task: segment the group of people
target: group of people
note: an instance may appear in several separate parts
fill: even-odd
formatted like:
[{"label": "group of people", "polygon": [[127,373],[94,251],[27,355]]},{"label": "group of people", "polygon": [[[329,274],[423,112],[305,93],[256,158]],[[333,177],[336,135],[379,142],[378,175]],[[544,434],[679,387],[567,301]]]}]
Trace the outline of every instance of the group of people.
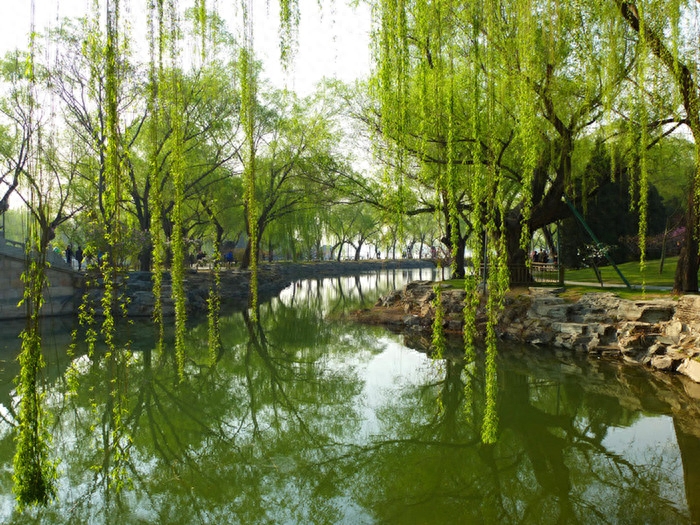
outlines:
[{"label": "group of people", "polygon": [[68,265],[73,266],[73,258],[77,262],[78,270],[81,271],[84,258],[84,254],[81,246],[78,247],[74,254],[72,248],[72,244],[67,244],[65,251],[65,258]]},{"label": "group of people", "polygon": [[[201,249],[194,255],[188,255],[188,263],[190,267],[193,266],[200,267],[212,262],[208,258],[207,254]],[[235,258],[232,250],[228,250],[222,257],[223,261],[227,266],[229,268],[236,264]]]},{"label": "group of people", "polygon": [[550,262],[550,258],[548,252],[544,250],[537,252],[539,251],[535,249],[531,254],[531,258],[532,262],[546,263]]},{"label": "group of people", "polygon": [[[68,244],[65,249],[65,261],[69,266],[74,267],[74,260],[77,264],[78,271],[82,271],[83,262],[86,258],[86,257],[81,246],[78,246],[77,250],[73,251],[72,244]],[[231,249],[224,255],[224,260],[229,268],[236,263]],[[203,263],[206,258],[206,254],[200,249],[190,264],[193,264],[195,260],[198,265]],[[60,249],[55,248],[55,253],[60,253]],[[98,253],[98,261],[100,255]]]}]

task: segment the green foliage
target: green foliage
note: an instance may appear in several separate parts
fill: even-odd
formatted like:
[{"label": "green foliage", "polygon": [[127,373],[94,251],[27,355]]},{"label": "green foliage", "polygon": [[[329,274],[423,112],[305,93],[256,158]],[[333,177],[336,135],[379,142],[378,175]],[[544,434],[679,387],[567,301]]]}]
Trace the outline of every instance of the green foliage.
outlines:
[{"label": "green foliage", "polygon": [[208,294],[207,303],[208,335],[208,344],[211,362],[214,363],[221,348],[220,320],[221,310],[221,276],[220,272],[221,268],[221,255],[218,242],[213,242],[214,250],[212,256],[214,263],[213,274],[213,282]]},{"label": "green foliage", "polygon": [[[453,0],[383,0],[374,3],[376,69],[370,83],[372,117],[366,121],[380,132],[375,143],[385,165],[380,182],[361,180],[335,145],[339,140],[333,110],[319,109],[322,100],[300,101],[283,92],[263,92],[253,38],[252,1],[239,2],[244,31],[240,49],[234,49],[220,19],[204,0],[196,0],[190,18],[201,49],[201,64],[187,71],[180,53],[187,27],[179,18],[176,2],[149,1],[149,72],[141,72],[130,59],[128,24],[121,16],[122,2],[94,0],[92,17],[54,32],[66,50],[52,66],[37,67],[34,30],[30,38],[30,52],[2,62],[3,79],[13,86],[1,104],[5,122],[0,123],[0,154],[15,174],[23,174],[37,201],[29,202],[38,223],[35,245],[44,250],[63,207],[51,221],[48,210],[55,204],[39,196],[63,191],[35,174],[53,168],[57,180],[68,181],[86,210],[81,233],[93,237],[86,251],[106,253],[99,271],[104,278],[102,329],[111,366],[108,440],[103,447],[117,488],[125,483],[124,463],[131,445],[123,435],[125,376],[118,369],[129,360],[128,346],[116,345],[117,317],[126,305],[119,295],[121,266],[141,239],[140,265],[154,270],[155,318],[163,342],[162,273],[171,262],[175,316],[175,353],[178,378],[184,381],[186,321],[184,271],[188,238],[213,238],[215,261],[224,231],[248,231],[251,278],[250,318],[254,325],[259,311],[257,289],[260,243],[295,258],[301,251],[318,254],[324,233],[359,250],[372,239],[395,247],[419,228],[431,241],[444,238],[455,273],[459,273],[466,238],[474,267],[465,280],[465,353],[473,363],[477,307],[485,305],[487,321],[483,442],[494,443],[498,428],[495,324],[508,284],[508,265],[520,264],[532,232],[562,217],[562,195],[567,194],[582,204],[599,188],[602,174],[613,173],[626,196],[606,204],[591,199],[588,211],[616,224],[626,222],[633,214],[604,216],[600,209],[622,209],[613,203],[627,202],[638,218],[637,237],[643,248],[655,227],[655,193],[649,189],[664,162],[651,146],[657,139],[660,149],[671,143],[662,139],[670,122],[686,121],[697,137],[700,130],[692,69],[686,68],[690,51],[680,27],[685,2],[562,2],[514,0],[464,3]],[[39,102],[36,90],[22,88],[46,80],[45,87],[65,104],[71,162],[59,168],[60,147],[51,140],[43,141],[42,166],[28,170],[21,146],[36,139],[33,119],[23,121],[13,109],[25,105],[32,110]],[[280,0],[280,50],[285,67],[293,57],[299,14],[299,0]],[[671,146],[686,160],[687,196],[700,192],[699,139],[694,144]],[[208,340],[213,362],[219,345],[218,264],[209,300]],[[36,388],[38,329],[28,327],[26,369],[22,388]],[[97,337],[94,305],[84,302],[80,315],[92,357]],[[28,268],[28,305],[40,309],[42,269]],[[589,170],[576,165],[591,147],[593,128],[602,134],[625,133],[595,147]],[[445,344],[438,288],[433,342],[440,355]],[[27,389],[28,419],[40,420],[40,396]],[[408,213],[433,217],[440,227],[424,228],[405,218]],[[382,215],[357,202],[366,202],[383,211]],[[26,443],[43,439],[38,431]],[[21,464],[28,462],[24,441]],[[604,146],[612,160],[602,159]],[[49,456],[41,451],[39,465]]]},{"label": "green foliage", "polygon": [[[583,215],[586,222],[601,242],[612,247],[610,254],[617,263],[628,261],[638,256],[630,250],[623,241],[625,237],[635,237],[639,230],[639,223],[642,219],[638,210],[633,209],[633,203],[639,199],[633,194],[632,172],[640,168],[620,168],[615,177],[615,182],[609,182],[586,201],[586,207]],[[583,246],[592,242],[582,225],[573,216],[562,223],[562,242],[560,259],[567,267],[576,268],[583,262],[577,254],[582,251]],[[648,189],[646,200],[646,228],[650,235],[661,234],[666,226],[668,213],[656,188],[652,183],[647,183]],[[604,181],[608,176],[612,168],[608,151],[602,142],[597,141],[582,173],[582,181]],[[660,252],[652,253],[651,257],[660,257]]]},{"label": "green foliage", "polygon": [[[151,2],[148,9],[149,68],[148,112],[151,117],[148,130],[148,138],[149,142],[147,171],[148,175],[153,181],[152,207],[154,216],[159,219],[163,214],[163,196],[161,178],[161,172],[158,168],[159,152],[159,138],[160,122],[163,117],[159,96],[160,92],[159,85],[163,75],[161,59],[165,43],[165,36],[163,32],[163,13],[162,8],[157,10],[155,3]],[[163,307],[162,302],[163,278],[163,271],[165,267],[165,236],[162,225],[162,221],[157,220],[150,223],[150,229],[152,241],[153,283],[154,304],[153,319],[157,328],[158,336],[158,346],[162,348],[164,333]]]},{"label": "green foliage", "polygon": [[28,252],[30,263],[23,277],[25,284],[25,293],[23,301],[27,309],[27,328],[21,333],[22,349],[19,357],[20,373],[17,382],[17,392],[20,401],[19,418],[16,440],[16,448],[13,465],[14,492],[20,509],[28,505],[47,504],[55,495],[56,464],[50,460],[50,440],[48,416],[43,406],[44,398],[40,386],[41,371],[44,366],[40,330],[40,313],[43,301],[43,290],[46,284],[45,275],[45,262],[40,244],[33,244]]},{"label": "green foliage", "polygon": [[298,0],[279,0],[280,14],[280,54],[282,64],[287,68],[293,59],[294,53],[296,46],[297,30],[300,18]]},{"label": "green foliage", "polygon": [[242,47],[239,58],[239,71],[241,87],[241,117],[245,138],[244,183],[244,200],[247,212],[246,220],[248,225],[248,231],[250,247],[250,257],[249,266],[251,274],[250,283],[251,288],[250,299],[250,304],[253,320],[257,314],[258,296],[258,249],[259,231],[257,227],[258,218],[256,192],[256,163],[255,128],[256,79],[253,73],[252,55],[247,47]]},{"label": "green foliage", "polygon": [[[48,416],[43,405],[43,395],[40,384],[44,363],[42,348],[40,318],[46,284],[46,255],[49,240],[44,223],[40,223],[39,219],[47,216],[47,200],[39,196],[32,196],[31,203],[33,212],[27,234],[26,250],[27,270],[23,273],[24,293],[21,303],[26,307],[26,326],[21,335],[21,352],[19,358],[20,371],[17,381],[17,394],[19,398],[19,423],[16,436],[16,447],[13,463],[13,488],[20,510],[28,505],[47,504],[55,495],[56,464],[50,460],[50,441]],[[39,140],[26,138],[27,142],[21,146],[27,150],[27,169],[41,186],[42,174],[39,168]],[[35,43],[33,34],[30,38],[28,60],[29,94],[35,91],[34,63]],[[35,114],[34,97],[30,95],[26,100],[27,121],[31,127]]]},{"label": "green foliage", "polygon": [[432,328],[432,336],[431,341],[435,359],[442,359],[444,355],[446,341],[444,331],[444,309],[441,297],[441,286],[438,284],[433,287],[433,291],[435,295],[432,304],[435,313]]}]

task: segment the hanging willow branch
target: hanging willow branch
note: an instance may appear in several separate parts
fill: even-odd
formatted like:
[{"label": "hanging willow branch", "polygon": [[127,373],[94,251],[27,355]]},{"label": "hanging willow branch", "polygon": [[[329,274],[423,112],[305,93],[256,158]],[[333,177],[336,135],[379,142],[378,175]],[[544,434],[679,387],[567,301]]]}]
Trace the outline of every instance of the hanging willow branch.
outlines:
[{"label": "hanging willow branch", "polygon": [[149,70],[148,113],[150,117],[149,128],[148,170],[152,189],[152,218],[150,228],[152,247],[153,272],[152,272],[154,303],[153,317],[157,331],[158,348],[163,350],[164,326],[162,297],[163,285],[163,272],[165,268],[166,251],[165,246],[165,233],[162,226],[163,214],[163,189],[161,177],[161,171],[158,167],[159,157],[159,128],[163,118],[163,112],[160,86],[164,85],[163,56],[165,51],[166,39],[164,32],[164,12],[162,0],[157,1],[151,0],[149,4],[148,14],[149,46]]},{"label": "hanging willow branch", "polygon": [[175,312],[175,350],[177,373],[180,381],[184,380],[186,320],[186,297],[184,284],[185,262],[185,253],[183,211],[185,187],[184,172],[184,107],[181,80],[180,55],[180,32],[177,0],[168,0],[169,32],[168,36],[170,69],[167,86],[167,100],[171,130],[171,163],[170,167],[174,193],[174,204],[172,210],[172,226],[171,237],[172,263],[171,267],[172,285],[172,294]]},{"label": "hanging willow branch", "polygon": [[[689,201],[686,213],[686,232],[684,245],[677,269],[674,287],[676,291],[697,291],[698,285],[697,273],[698,241],[700,234],[700,166],[700,94],[697,81],[690,66],[680,59],[677,53],[677,44],[673,44],[670,50],[665,43],[663,33],[650,26],[647,22],[643,2],[612,1],[625,21],[639,36],[639,47],[644,50],[648,49],[661,63],[675,82],[686,114],[687,123],[693,136],[696,149],[695,172],[688,195]],[[680,18],[679,13],[680,8],[678,0],[673,0],[666,11],[675,29],[671,30],[672,37],[680,32],[678,26]],[[646,103],[642,98],[638,103]]]},{"label": "hanging willow branch", "polygon": [[[36,218],[32,215],[26,247],[27,268],[22,277],[25,286],[23,300],[26,310],[26,326],[20,336],[22,345],[19,359],[20,371],[17,383],[17,394],[19,398],[18,432],[16,438],[16,447],[13,463],[13,489],[20,509],[27,505],[46,504],[55,496],[56,465],[49,460],[49,446],[50,440],[47,417],[43,404],[43,394],[40,387],[41,370],[45,367],[42,351],[40,316],[43,303],[43,295],[46,284],[46,251],[49,240],[40,227]],[[34,125],[35,95],[35,59],[34,4],[32,0],[31,5],[31,27],[28,58],[26,67],[29,84],[28,109],[29,130]],[[37,179],[41,178],[40,168],[36,160],[39,150],[37,137],[26,145],[30,159],[29,168]],[[43,197],[32,192],[33,209],[39,208],[39,213],[47,204]]]},{"label": "hanging willow branch", "polygon": [[255,191],[256,179],[256,157],[254,133],[255,129],[255,114],[254,110],[255,102],[256,83],[249,46],[245,46],[240,50],[239,65],[241,88],[241,115],[245,137],[244,188],[244,196],[250,248],[250,297],[249,304],[252,320],[256,320],[258,300],[258,272],[259,244],[257,223],[258,215]]}]

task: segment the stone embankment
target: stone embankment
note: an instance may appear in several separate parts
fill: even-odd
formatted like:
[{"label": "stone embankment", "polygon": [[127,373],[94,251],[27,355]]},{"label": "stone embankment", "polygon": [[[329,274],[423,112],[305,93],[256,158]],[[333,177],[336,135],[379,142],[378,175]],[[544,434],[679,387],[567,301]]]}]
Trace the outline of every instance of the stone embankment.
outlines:
[{"label": "stone embankment", "polygon": [[[615,357],[663,371],[681,373],[700,384],[700,296],[686,295],[678,299],[624,300],[611,293],[587,293],[574,302],[560,297],[561,289],[541,288],[530,288],[527,292],[509,295],[498,324],[498,335],[503,339],[536,345],[560,347],[595,356]],[[409,330],[430,330],[434,317],[434,282],[412,282],[402,291],[394,292],[380,299],[374,309],[356,313],[360,321],[391,325]],[[443,286],[442,301],[445,314],[445,330],[459,333],[463,327],[462,314],[465,292]],[[483,327],[485,318],[481,312],[477,317],[477,326]]]},{"label": "stone embankment", "polygon": [[[27,256],[23,244],[5,240],[0,231],[0,321],[25,318],[27,314],[26,308],[19,305],[24,295],[24,283],[22,276],[27,267]],[[44,315],[61,315],[72,314],[79,304],[80,296],[76,291],[82,286],[82,275],[76,272],[57,254],[50,251],[47,255],[48,267],[46,271],[46,277],[50,285],[44,292],[44,300],[43,309]]]},{"label": "stone embankment", "polygon": [[[258,295],[261,302],[276,296],[285,288],[295,281],[303,279],[317,279],[358,274],[375,271],[422,268],[427,269],[435,268],[432,262],[427,260],[367,260],[363,261],[323,261],[304,263],[283,263],[261,264],[258,270]],[[131,317],[152,316],[155,303],[153,289],[152,276],[150,272],[131,272],[121,281],[120,292],[127,301],[127,315]],[[235,308],[243,308],[247,307],[250,288],[250,271],[234,268],[225,268],[220,271],[220,296],[222,304]],[[185,280],[186,309],[193,314],[207,312],[207,299],[214,280],[214,273],[207,269],[192,270],[186,271]],[[170,273],[164,273],[161,294],[163,313],[167,316],[174,314]],[[89,293],[99,315],[100,313],[101,289],[98,285]]]}]

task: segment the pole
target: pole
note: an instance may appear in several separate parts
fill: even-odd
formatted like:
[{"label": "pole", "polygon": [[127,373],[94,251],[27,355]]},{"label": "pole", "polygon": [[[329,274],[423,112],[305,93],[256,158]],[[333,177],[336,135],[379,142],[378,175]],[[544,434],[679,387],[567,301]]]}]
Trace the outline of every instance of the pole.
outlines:
[{"label": "pole", "polygon": [[632,287],[624,276],[608,253],[606,249],[603,248],[602,244],[598,239],[585,221],[565,194],[563,196],[566,203],[572,211],[574,215],[584,228],[596,245],[597,248],[601,250],[607,260],[614,268],[628,289]]}]

